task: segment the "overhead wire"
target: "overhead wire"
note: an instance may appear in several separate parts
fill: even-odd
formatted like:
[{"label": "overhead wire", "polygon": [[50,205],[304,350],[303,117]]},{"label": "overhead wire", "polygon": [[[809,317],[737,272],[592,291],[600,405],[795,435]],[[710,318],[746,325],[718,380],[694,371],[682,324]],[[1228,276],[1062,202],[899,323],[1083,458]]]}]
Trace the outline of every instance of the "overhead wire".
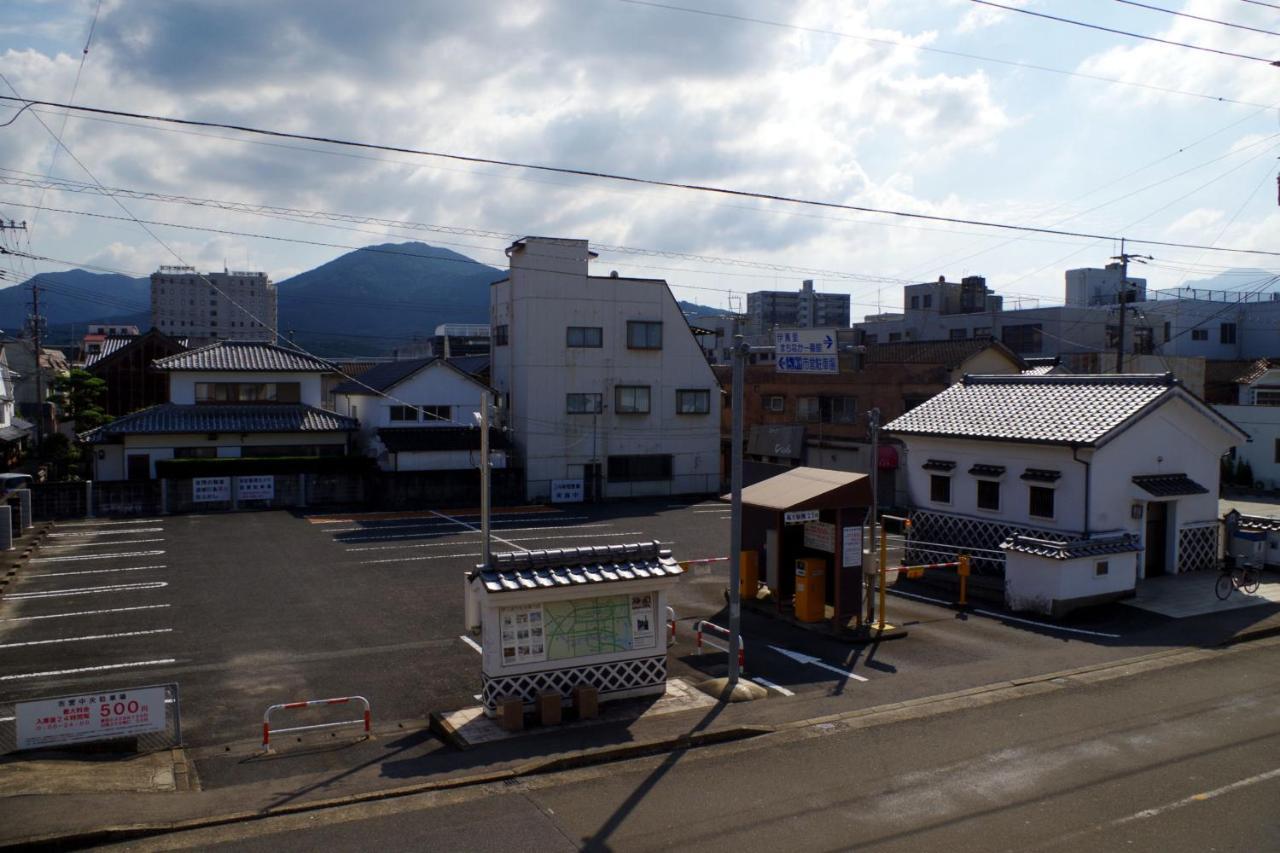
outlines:
[{"label": "overhead wire", "polygon": [[1267,35],[1280,36],[1280,32],[1258,28],[1246,25],[1198,15],[1140,2],[1136,0],[1113,0],[1117,3],[1163,13],[1178,17],[1190,19],[1253,32]]}]

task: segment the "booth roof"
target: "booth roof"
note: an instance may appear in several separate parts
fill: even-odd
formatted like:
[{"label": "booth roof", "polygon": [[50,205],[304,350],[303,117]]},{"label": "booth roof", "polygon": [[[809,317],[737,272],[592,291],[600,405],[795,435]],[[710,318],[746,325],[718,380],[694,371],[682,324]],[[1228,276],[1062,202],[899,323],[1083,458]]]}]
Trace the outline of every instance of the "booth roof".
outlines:
[{"label": "booth roof", "polygon": [[493,567],[476,571],[488,593],[514,592],[546,588],[660,578],[674,578],[684,572],[669,550],[655,542],[497,553],[493,554]]},{"label": "booth roof", "polygon": [[743,489],[742,500],[744,505],[777,511],[865,506],[870,504],[870,487],[867,475],[855,473],[807,467],[797,467]]}]

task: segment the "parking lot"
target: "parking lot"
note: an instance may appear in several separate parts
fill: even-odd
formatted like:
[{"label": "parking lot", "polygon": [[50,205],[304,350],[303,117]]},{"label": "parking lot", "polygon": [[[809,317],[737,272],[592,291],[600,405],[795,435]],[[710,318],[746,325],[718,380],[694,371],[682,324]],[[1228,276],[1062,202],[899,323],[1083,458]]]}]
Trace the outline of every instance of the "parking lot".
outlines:
[{"label": "parking lot", "polygon": [[[264,709],[272,703],[357,694],[370,699],[376,720],[422,719],[429,710],[472,706],[479,687],[479,655],[463,636],[463,574],[480,556],[479,520],[473,509],[445,508],[398,514],[301,515],[267,512],[59,523],[0,604],[0,702],[173,681],[180,685],[185,739],[196,746],[255,738]],[[861,706],[892,701],[1135,654],[1140,640],[1091,627],[1057,628],[972,614],[963,618],[942,603],[895,595],[890,601],[890,621],[909,627],[909,638],[867,646],[843,643],[760,614],[743,614],[748,674],[776,687],[777,698],[838,694]],[[666,500],[642,503],[501,509],[493,518],[494,550],[661,540],[685,561],[726,555],[729,517],[725,504]],[[698,617],[724,622],[725,562],[693,568],[671,597],[679,620],[670,675],[695,680],[724,667],[724,654],[696,655],[691,628]]]}]

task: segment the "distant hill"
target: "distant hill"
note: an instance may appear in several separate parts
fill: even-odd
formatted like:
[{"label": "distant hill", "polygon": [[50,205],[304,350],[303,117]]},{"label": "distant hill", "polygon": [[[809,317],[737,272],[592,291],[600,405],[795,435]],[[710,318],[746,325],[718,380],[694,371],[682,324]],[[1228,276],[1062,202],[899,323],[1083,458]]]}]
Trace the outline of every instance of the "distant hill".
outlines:
[{"label": "distant hill", "polygon": [[[60,345],[83,336],[85,323],[105,321],[149,327],[150,293],[148,279],[115,274],[105,274],[75,269],[66,271],[38,274],[41,287],[41,312],[46,318],[47,332],[51,345]],[[23,329],[30,310],[31,288],[21,285],[0,289],[0,329],[15,336]]]}]

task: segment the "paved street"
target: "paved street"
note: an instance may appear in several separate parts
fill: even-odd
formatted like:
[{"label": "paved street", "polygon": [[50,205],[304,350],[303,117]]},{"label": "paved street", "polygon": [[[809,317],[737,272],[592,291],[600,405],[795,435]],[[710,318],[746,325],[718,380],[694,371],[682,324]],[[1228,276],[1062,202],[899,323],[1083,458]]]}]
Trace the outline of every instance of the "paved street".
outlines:
[{"label": "paved street", "polygon": [[1280,656],[1272,640],[1194,663],[1060,689],[926,719],[865,728],[846,721],[739,743],[461,791],[444,792],[185,833],[123,845],[118,849],[308,850],[322,845],[344,849],[556,850],[593,849],[980,851],[1076,850],[1195,851],[1260,851],[1280,848]]}]

